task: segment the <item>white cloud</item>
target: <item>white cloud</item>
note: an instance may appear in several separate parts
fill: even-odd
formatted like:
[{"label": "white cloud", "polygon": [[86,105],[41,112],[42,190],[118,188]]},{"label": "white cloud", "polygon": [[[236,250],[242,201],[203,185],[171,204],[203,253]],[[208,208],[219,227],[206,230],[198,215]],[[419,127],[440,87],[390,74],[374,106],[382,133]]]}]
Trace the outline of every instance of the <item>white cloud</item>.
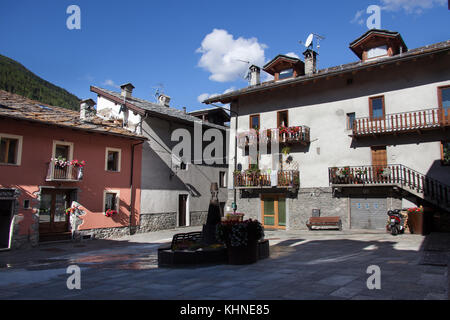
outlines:
[{"label": "white cloud", "polygon": [[218,82],[227,82],[236,80],[246,74],[249,64],[238,60],[244,60],[256,65],[263,65],[265,61],[264,50],[268,47],[258,42],[256,38],[247,39],[240,37],[236,39],[224,29],[215,29],[205,37],[200,45],[202,46],[195,51],[202,54],[198,64],[201,67],[211,73],[209,79]]},{"label": "white cloud", "polygon": [[116,88],[120,88],[120,86],[116,84],[113,80],[109,79],[108,79],[104,81],[103,84],[103,85],[112,87]]},{"label": "white cloud", "polygon": [[354,17],[350,22],[351,23],[358,23],[359,25],[363,25],[364,23],[364,18],[363,20],[362,16],[365,12],[365,10],[361,10],[357,11]]},{"label": "white cloud", "polygon": [[447,0],[381,0],[382,5],[382,9],[389,11],[396,11],[403,10],[407,13],[415,13],[419,14],[423,12],[423,10],[432,8],[437,5],[438,6],[443,6],[447,4]]},{"label": "white cloud", "polygon": [[293,52],[288,52],[290,53],[286,53],[285,55],[290,57],[294,57],[295,58],[300,59],[300,58],[297,54]]}]

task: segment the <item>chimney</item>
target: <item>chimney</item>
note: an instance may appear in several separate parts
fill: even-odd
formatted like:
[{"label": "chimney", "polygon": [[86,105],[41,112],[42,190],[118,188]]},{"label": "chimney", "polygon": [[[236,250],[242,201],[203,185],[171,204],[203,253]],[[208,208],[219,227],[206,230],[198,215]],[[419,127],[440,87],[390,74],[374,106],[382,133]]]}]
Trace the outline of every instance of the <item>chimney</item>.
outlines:
[{"label": "chimney", "polygon": [[316,66],[317,58],[318,53],[313,50],[309,49],[308,49],[303,53],[305,57],[304,65],[305,63],[305,75],[309,75],[313,74],[317,72]]},{"label": "chimney", "polygon": [[187,110],[186,107],[183,107],[183,111],[186,115],[187,114]]},{"label": "chimney", "polygon": [[252,86],[259,85],[260,83],[260,69],[258,66],[254,65],[253,65],[249,67],[250,73],[250,85]]},{"label": "chimney", "polygon": [[81,120],[85,120],[90,116],[94,114],[94,107],[96,103],[92,99],[88,99],[80,102],[80,118]]},{"label": "chimney", "polygon": [[169,107],[169,104],[171,99],[170,97],[163,94],[160,94],[158,98],[159,104],[163,106]]},{"label": "chimney", "polygon": [[120,86],[121,90],[121,96],[127,98],[131,98],[133,89],[135,88],[131,83],[127,83]]}]

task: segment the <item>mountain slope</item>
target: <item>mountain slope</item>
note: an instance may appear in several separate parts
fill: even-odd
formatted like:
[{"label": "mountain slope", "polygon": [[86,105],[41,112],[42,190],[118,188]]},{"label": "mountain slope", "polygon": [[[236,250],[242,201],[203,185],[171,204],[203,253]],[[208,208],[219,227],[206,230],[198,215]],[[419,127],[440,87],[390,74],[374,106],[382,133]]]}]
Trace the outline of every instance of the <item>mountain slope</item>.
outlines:
[{"label": "mountain slope", "polygon": [[42,79],[14,60],[4,56],[0,55],[0,89],[24,96],[31,99],[47,104],[74,110],[79,110],[79,105],[80,99],[66,90],[54,85],[47,81]]}]

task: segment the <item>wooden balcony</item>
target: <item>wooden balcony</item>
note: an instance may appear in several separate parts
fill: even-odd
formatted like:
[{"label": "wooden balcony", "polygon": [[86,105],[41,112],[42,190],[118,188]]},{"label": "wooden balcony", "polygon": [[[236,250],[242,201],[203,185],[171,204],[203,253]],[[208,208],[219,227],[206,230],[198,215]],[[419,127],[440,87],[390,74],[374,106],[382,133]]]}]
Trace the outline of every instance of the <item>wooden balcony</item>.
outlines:
[{"label": "wooden balcony", "polygon": [[355,119],[353,125],[353,137],[357,137],[390,134],[395,134],[409,132],[421,132],[425,130],[429,130],[443,128],[450,126],[450,112],[446,113],[446,109],[437,108],[431,109],[391,114],[388,114],[381,118],[374,119],[369,117]]},{"label": "wooden balcony", "polygon": [[265,129],[261,131],[251,130],[238,134],[238,147],[243,148],[248,146],[255,145],[259,143],[270,144],[273,140],[281,144],[303,144],[305,145],[310,143],[310,128],[306,126],[294,126],[290,127],[270,129]]},{"label": "wooden balcony", "polygon": [[265,188],[299,188],[300,183],[299,176],[299,171],[293,171],[280,171],[275,175],[276,181],[272,181],[273,175],[267,173],[253,172],[242,172],[234,174],[234,186],[238,189]]},{"label": "wooden balcony", "polygon": [[450,186],[416,171],[403,165],[393,164],[385,166],[375,166],[337,167],[329,168],[329,181],[331,186],[336,187],[380,186],[397,186],[415,195],[440,205],[441,207],[446,208],[450,206]]},{"label": "wooden balcony", "polygon": [[83,168],[73,165],[69,165],[62,167],[57,164],[51,161],[48,165],[48,170],[47,174],[46,181],[51,182],[51,181],[66,182],[77,182],[82,180],[83,176]]}]

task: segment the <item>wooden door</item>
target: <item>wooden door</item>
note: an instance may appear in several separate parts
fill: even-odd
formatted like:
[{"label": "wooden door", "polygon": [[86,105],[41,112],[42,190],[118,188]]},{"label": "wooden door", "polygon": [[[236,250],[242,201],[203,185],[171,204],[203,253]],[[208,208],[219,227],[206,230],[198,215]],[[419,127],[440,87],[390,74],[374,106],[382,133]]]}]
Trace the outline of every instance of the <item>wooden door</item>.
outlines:
[{"label": "wooden door", "polygon": [[265,195],[261,197],[262,222],[263,226],[267,229],[286,229],[286,201],[285,196],[281,195]]},{"label": "wooden door", "polygon": [[41,195],[41,203],[39,213],[39,230],[40,234],[64,233],[68,231],[69,224],[68,217],[65,211],[71,204],[71,194],[70,190],[44,190]]},{"label": "wooden door", "polygon": [[179,195],[179,226],[186,226],[186,218],[187,200],[187,195]]},{"label": "wooden door", "polygon": [[387,167],[387,156],[386,147],[384,146],[382,147],[373,147],[371,148],[372,156],[372,176],[377,179],[381,179],[382,175],[383,169]]}]

